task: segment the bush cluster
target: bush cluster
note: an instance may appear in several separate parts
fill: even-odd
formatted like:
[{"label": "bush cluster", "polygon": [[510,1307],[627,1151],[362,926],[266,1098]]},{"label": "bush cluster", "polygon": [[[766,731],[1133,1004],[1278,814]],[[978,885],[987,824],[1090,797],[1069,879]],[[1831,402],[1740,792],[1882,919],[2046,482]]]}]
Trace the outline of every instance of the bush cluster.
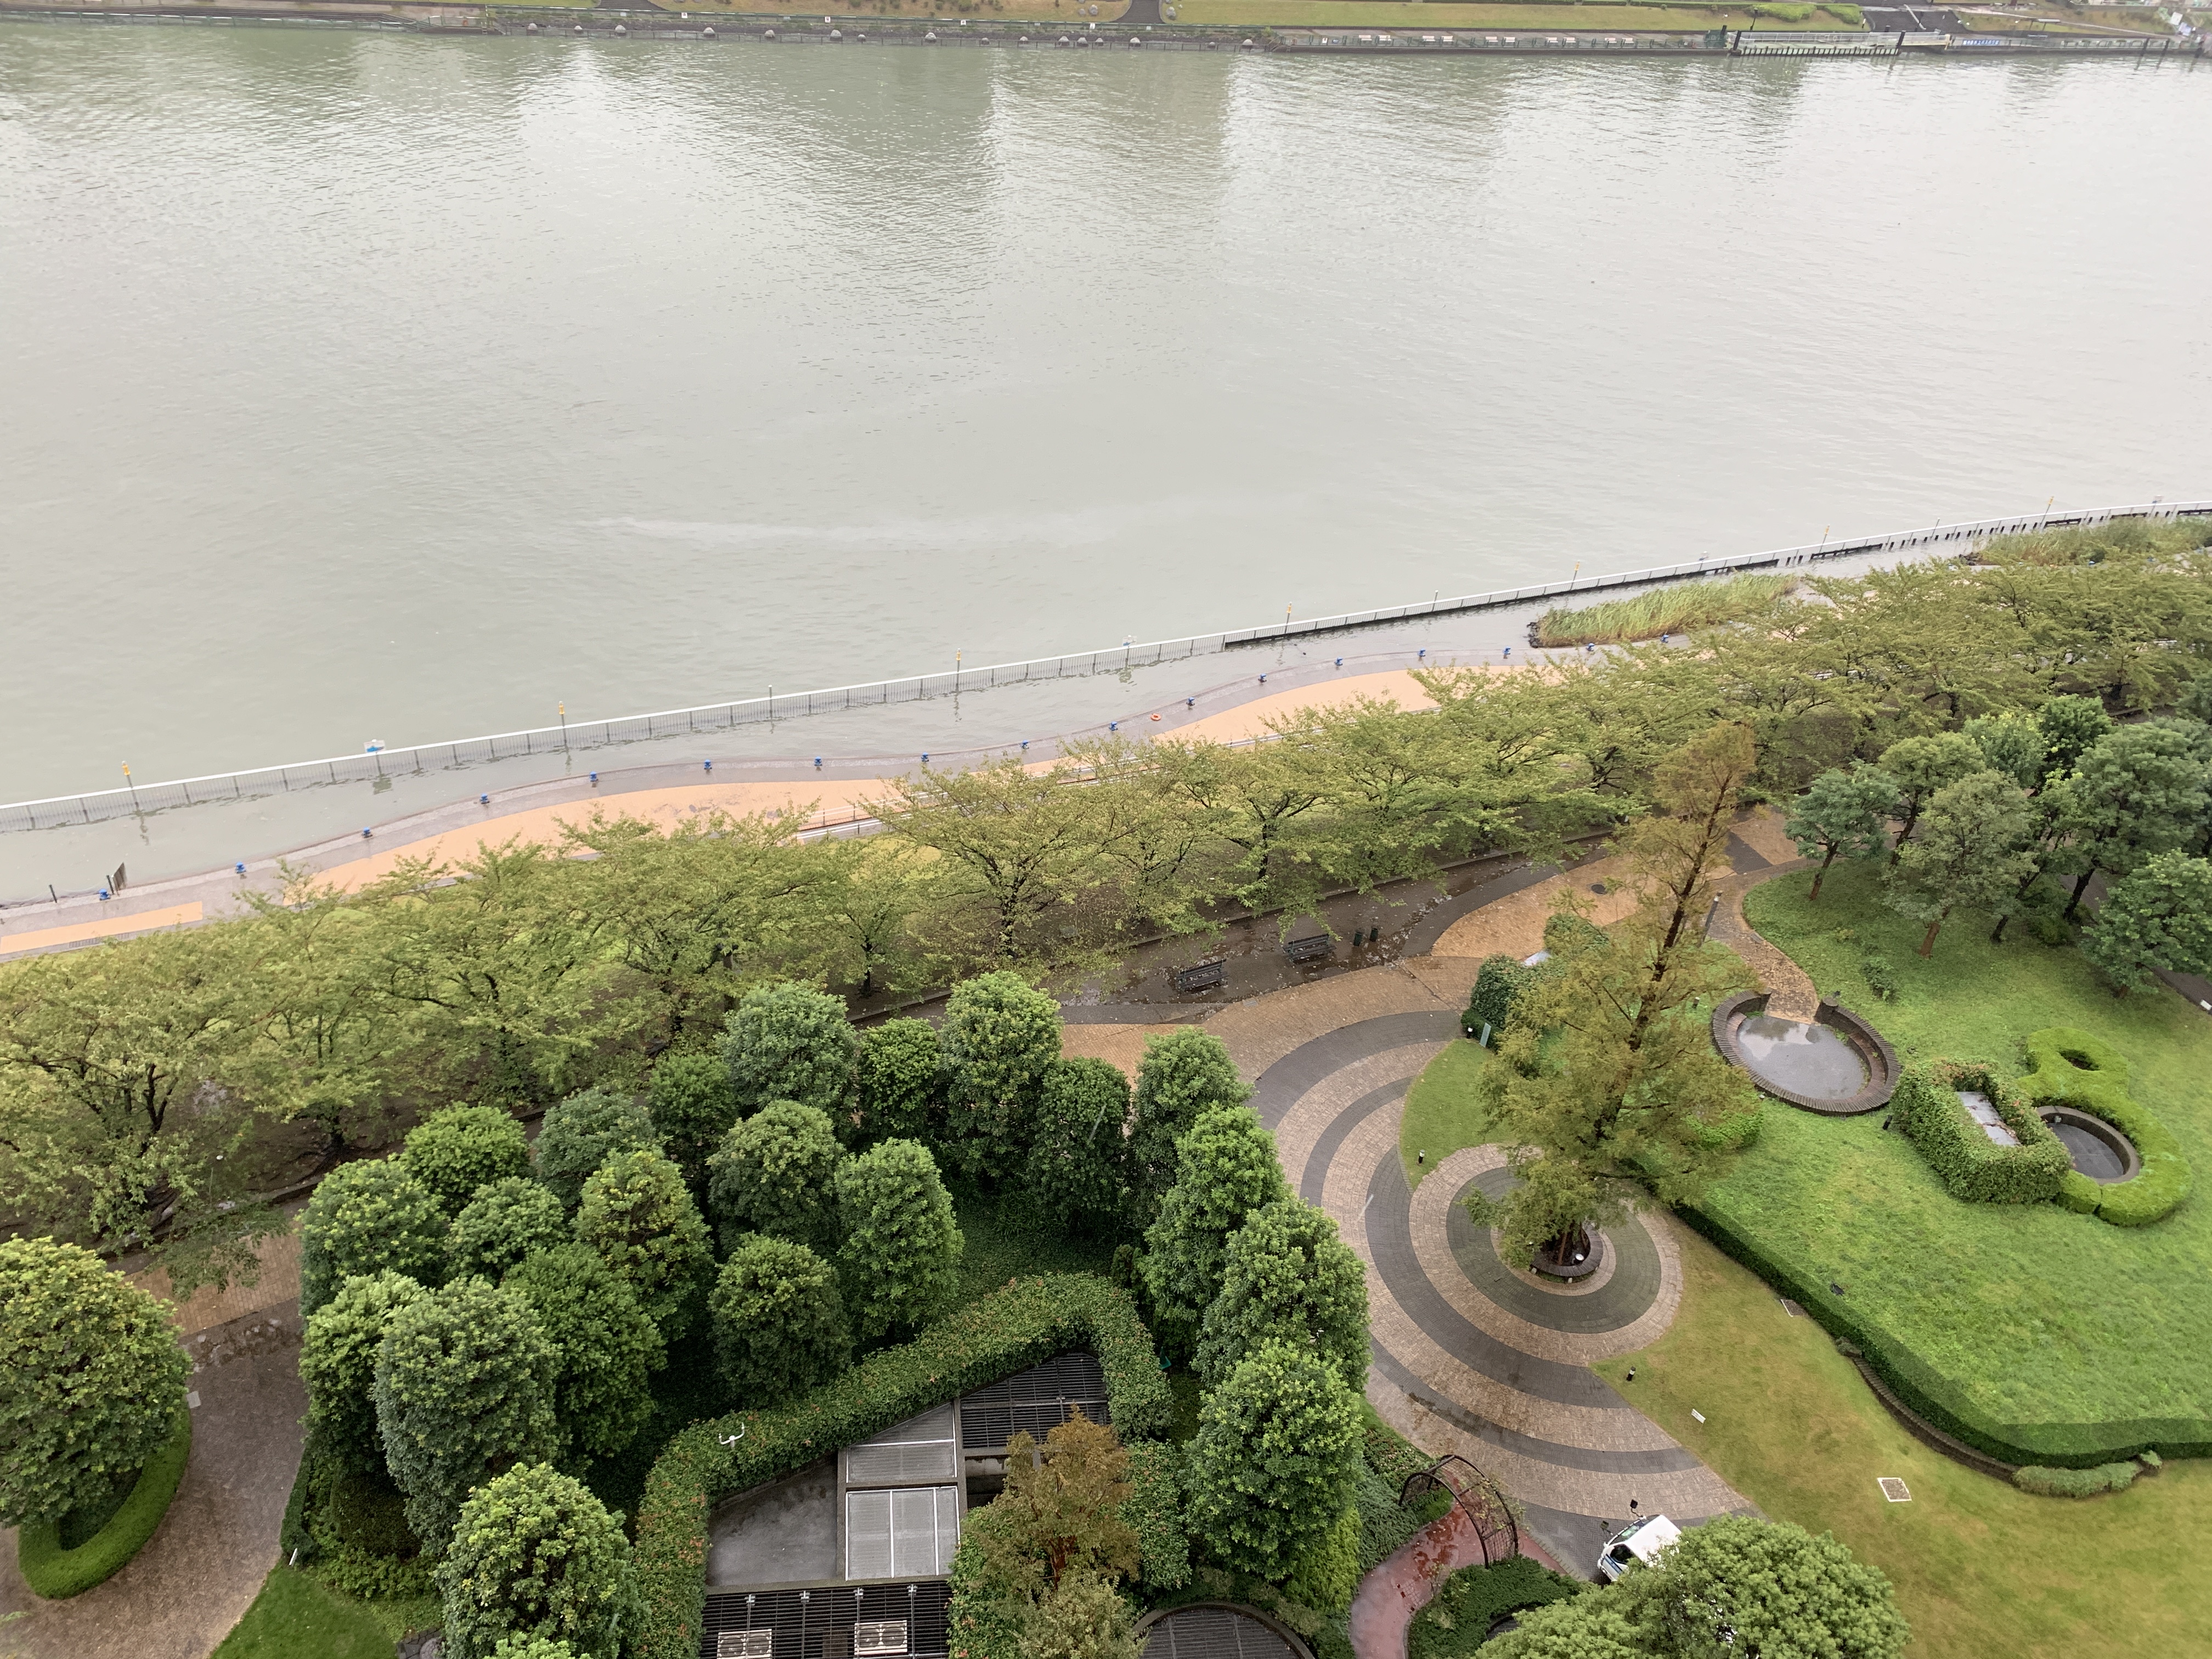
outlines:
[{"label": "bush cluster", "polygon": [[180,1483],[189,1456],[191,1440],[191,1412],[179,1407],[168,1440],[146,1462],[123,1501],[94,1532],[71,1547],[60,1524],[24,1526],[18,1536],[18,1565],[25,1582],[36,1595],[48,1600],[67,1599],[102,1583],[130,1561],[158,1528]]},{"label": "bush cluster", "polygon": [[2133,1460],[2105,1463],[2086,1468],[2024,1466],[2014,1470],[2011,1480],[2019,1489],[2038,1495],[2075,1498],[2082,1498],[2126,1490],[2142,1471],[2142,1465]]},{"label": "bush cluster", "polygon": [[[2045,1202],[2057,1197],[2071,1167],[2064,1148],[2019,1091],[2000,1080],[1988,1064],[1940,1060],[1906,1068],[1892,1098],[1891,1109],[1896,1126],[1913,1141],[1948,1191],[1963,1201],[2012,1204]],[[1960,1091],[1982,1091],[2018,1139],[2017,1146],[1999,1146],[1971,1115],[1960,1097]]]},{"label": "bush cluster", "polygon": [[2128,1064],[2113,1047],[2076,1028],[2050,1028],[2031,1034],[2025,1045],[2031,1073],[2021,1088],[2036,1103],[2068,1106],[2110,1122],[2133,1143],[2142,1163],[2138,1175],[2125,1182],[2103,1186],[2069,1169],[2059,1197],[2068,1207],[2121,1226],[2139,1226],[2165,1218],[2187,1198],[2193,1182],[2191,1170],[2176,1138],[2128,1092]]},{"label": "bush cluster", "polygon": [[1481,963],[1462,1023],[1465,1035],[1480,1039],[1486,1027],[1493,1041],[1506,1030],[1522,994],[1538,975],[1540,970],[1525,966],[1517,958],[1500,954],[1486,957]]},{"label": "bush cluster", "polygon": [[1590,1587],[1586,1583],[1545,1568],[1529,1557],[1517,1556],[1492,1565],[1463,1567],[1451,1573],[1437,1589],[1429,1603],[1412,1620],[1407,1637],[1407,1659],[1455,1659],[1473,1652],[1487,1640],[1491,1626],[1498,1617],[1577,1595]]}]

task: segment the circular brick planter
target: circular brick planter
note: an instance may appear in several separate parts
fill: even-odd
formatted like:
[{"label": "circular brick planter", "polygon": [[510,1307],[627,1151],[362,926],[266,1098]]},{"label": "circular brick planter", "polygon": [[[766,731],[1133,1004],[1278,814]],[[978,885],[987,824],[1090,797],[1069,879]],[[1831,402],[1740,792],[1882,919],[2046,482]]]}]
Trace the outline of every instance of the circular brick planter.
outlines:
[{"label": "circular brick planter", "polygon": [[1893,1048],[1869,1023],[1841,1005],[1822,1000],[1814,1022],[1836,1033],[1854,1048],[1866,1068],[1867,1082],[1856,1094],[1841,1097],[1824,1097],[1798,1092],[1762,1073],[1747,1055],[1739,1033],[1745,1020],[1763,1015],[1768,1000],[1766,992],[1741,994],[1721,1003],[1711,1020],[1713,1040],[1723,1057],[1750,1076],[1764,1093],[1803,1109],[1826,1115],[1855,1115],[1876,1109],[1888,1102],[1899,1080],[1899,1066]]}]

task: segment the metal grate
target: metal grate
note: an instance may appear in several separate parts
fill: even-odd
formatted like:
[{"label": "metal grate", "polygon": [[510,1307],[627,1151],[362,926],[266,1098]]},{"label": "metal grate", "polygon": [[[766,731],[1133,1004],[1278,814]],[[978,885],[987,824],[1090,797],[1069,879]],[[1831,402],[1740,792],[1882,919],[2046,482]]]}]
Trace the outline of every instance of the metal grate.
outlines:
[{"label": "metal grate", "polygon": [[967,1455],[1002,1451],[1016,1432],[1026,1432],[1039,1441],[1068,1418],[1070,1408],[1079,1407],[1090,1421],[1110,1422],[1103,1367],[1096,1354],[1073,1351],[965,1396],[959,1401],[961,1440]]},{"label": "metal grate", "polygon": [[949,1403],[902,1423],[845,1450],[845,1482],[848,1486],[936,1484],[954,1479],[954,1409]]},{"label": "metal grate", "polygon": [[961,1505],[958,1488],[948,1486],[848,1492],[846,1510],[846,1577],[855,1580],[934,1577],[947,1571],[958,1541]]},{"label": "metal grate", "polygon": [[[860,1659],[870,1652],[866,1636],[902,1627],[905,1641],[897,1651],[919,1659],[941,1659],[948,1651],[946,1621],[947,1586],[939,1579],[852,1587],[708,1595],[705,1607],[700,1659],[727,1659],[733,1654],[750,1659]],[[746,1645],[725,1649],[724,1639],[735,1637]]]},{"label": "metal grate", "polygon": [[1275,1632],[1250,1617],[1221,1607],[1193,1606],[1168,1613],[1152,1626],[1140,1659],[1304,1659],[1303,1655]]},{"label": "metal grate", "polygon": [[1900,1479],[1893,1477],[1885,1477],[1878,1479],[1878,1484],[1887,1500],[1893,1503],[1911,1502],[1911,1495],[1905,1482]]}]

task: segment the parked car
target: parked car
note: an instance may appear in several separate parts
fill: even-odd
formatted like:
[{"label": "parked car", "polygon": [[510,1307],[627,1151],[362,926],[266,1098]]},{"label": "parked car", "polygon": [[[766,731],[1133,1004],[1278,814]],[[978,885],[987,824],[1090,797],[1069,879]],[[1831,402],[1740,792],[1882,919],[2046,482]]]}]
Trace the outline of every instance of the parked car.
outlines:
[{"label": "parked car", "polygon": [[1617,1582],[1632,1564],[1651,1565],[1656,1558],[1681,1537],[1680,1528],[1662,1514],[1636,1522],[1608,1540],[1597,1561],[1597,1577],[1607,1583]]}]

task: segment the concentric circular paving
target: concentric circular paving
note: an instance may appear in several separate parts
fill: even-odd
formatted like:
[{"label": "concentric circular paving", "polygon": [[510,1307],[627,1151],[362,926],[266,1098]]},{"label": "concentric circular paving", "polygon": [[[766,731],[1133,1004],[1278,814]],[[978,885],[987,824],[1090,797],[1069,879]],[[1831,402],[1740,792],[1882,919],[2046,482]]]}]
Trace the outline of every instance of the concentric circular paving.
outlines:
[{"label": "concentric circular paving", "polygon": [[1479,1189],[1492,1199],[1502,1198],[1516,1184],[1509,1170],[1498,1169],[1480,1174],[1462,1185],[1446,1217],[1447,1241],[1457,1264],[1480,1294],[1528,1322],[1564,1333],[1584,1334],[1613,1332],[1636,1322],[1657,1303],[1662,1289],[1662,1262],[1657,1247],[1638,1216],[1604,1231],[1609,1263],[1600,1270],[1603,1280],[1581,1294],[1571,1289],[1555,1291],[1534,1284],[1498,1257],[1493,1231],[1475,1225],[1463,1206],[1468,1192]]},{"label": "concentric circular paving", "polygon": [[[1510,1187],[1502,1150],[1491,1146],[1455,1152],[1410,1188],[1398,1149],[1406,1092],[1432,1058],[1457,1036],[1457,1011],[1418,975],[1400,972],[1401,1011],[1378,1012],[1378,981],[1364,974],[1342,979],[1346,1023],[1282,1052],[1260,1074],[1253,1103],[1273,1129],[1291,1188],[1328,1212],[1368,1266],[1372,1365],[1369,1393],[1378,1410],[1432,1453],[1458,1452],[1489,1473],[1528,1510],[1531,1531],[1571,1567],[1588,1562],[1635,1498],[1644,1514],[1663,1510],[1680,1521],[1747,1508],[1744,1500],[1589,1368],[1591,1361],[1644,1348],[1670,1325],[1682,1290],[1679,1254],[1664,1217],[1640,1214],[1607,1231],[1613,1260],[1594,1287],[1551,1291],[1525,1280],[1499,1260],[1488,1234],[1468,1219],[1461,1198],[1474,1186],[1499,1194]],[[1303,1019],[1324,1015],[1312,987],[1297,1006]]]}]

